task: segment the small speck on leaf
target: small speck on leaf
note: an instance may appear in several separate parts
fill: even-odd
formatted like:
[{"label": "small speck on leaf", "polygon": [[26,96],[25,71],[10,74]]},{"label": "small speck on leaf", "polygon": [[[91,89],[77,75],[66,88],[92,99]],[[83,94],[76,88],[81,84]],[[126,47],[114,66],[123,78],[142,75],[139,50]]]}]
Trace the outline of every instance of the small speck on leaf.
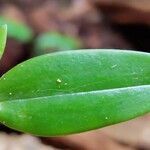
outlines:
[{"label": "small speck on leaf", "polygon": [[114,65],[110,68],[114,68],[118,66],[117,65]]},{"label": "small speck on leaf", "polygon": [[59,78],[55,81],[57,81],[57,83],[61,83],[62,82]]}]

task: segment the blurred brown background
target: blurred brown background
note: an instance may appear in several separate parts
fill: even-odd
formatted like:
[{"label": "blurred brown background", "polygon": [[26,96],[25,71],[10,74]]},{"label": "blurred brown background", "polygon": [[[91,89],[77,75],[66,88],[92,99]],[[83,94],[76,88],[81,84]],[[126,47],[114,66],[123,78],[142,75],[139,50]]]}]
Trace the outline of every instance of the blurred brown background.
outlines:
[{"label": "blurred brown background", "polygon": [[[0,24],[7,23],[8,25],[8,37],[5,54],[0,63],[0,75],[1,75],[18,63],[32,57],[46,53],[68,49],[93,48],[109,48],[126,49],[149,52],[150,48],[150,0],[35,0],[0,0]],[[124,123],[98,130],[64,137],[39,138],[15,132],[1,125],[0,127],[1,131],[0,136],[0,150],[44,150],[59,149],[82,150],[150,150],[150,116],[146,114],[146,116]],[[44,38],[43,35],[48,35],[50,41],[46,39],[47,43],[42,42]],[[67,43],[70,46],[66,48]]]}]

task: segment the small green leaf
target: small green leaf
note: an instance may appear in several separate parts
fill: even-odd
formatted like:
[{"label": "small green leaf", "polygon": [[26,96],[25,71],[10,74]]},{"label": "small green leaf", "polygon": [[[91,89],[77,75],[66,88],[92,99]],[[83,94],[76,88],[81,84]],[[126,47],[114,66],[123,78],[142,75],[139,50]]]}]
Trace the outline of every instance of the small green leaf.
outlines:
[{"label": "small green leaf", "polygon": [[14,38],[15,39],[21,42],[25,43],[29,41],[33,36],[32,30],[26,25],[13,20],[7,18],[2,16],[0,16],[0,25],[5,24],[7,24],[8,28],[8,37]]},{"label": "small green leaf", "polygon": [[20,131],[42,136],[49,136],[62,135],[81,132],[90,130],[114,124],[131,119],[144,114],[150,111],[150,54],[139,52],[115,50],[80,50],[78,51],[67,51],[50,54],[45,55],[31,59],[17,66],[5,74],[0,80],[0,121],[7,126]]},{"label": "small green leaf", "polygon": [[38,55],[46,53],[49,53],[51,51],[56,50],[54,51],[59,50],[66,50],[77,49],[81,47],[81,42],[76,38],[66,35],[64,35],[58,32],[47,32],[49,33],[44,33],[38,36],[36,40],[35,41],[35,53]]},{"label": "small green leaf", "polygon": [[0,26],[0,60],[3,54],[6,43],[7,31],[7,25],[4,25]]}]

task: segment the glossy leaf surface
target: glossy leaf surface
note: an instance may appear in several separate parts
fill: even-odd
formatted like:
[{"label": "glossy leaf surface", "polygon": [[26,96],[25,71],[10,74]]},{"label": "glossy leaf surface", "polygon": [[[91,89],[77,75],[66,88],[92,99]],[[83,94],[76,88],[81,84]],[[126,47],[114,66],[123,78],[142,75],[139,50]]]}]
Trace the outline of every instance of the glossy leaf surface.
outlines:
[{"label": "glossy leaf surface", "polygon": [[4,25],[0,26],[0,60],[3,54],[6,43],[7,31],[7,25]]},{"label": "glossy leaf surface", "polygon": [[148,112],[150,111],[150,54],[130,51],[110,50],[81,50],[77,51],[68,51],[44,55],[27,61],[17,66],[5,74],[0,81],[0,118],[1,122],[10,127],[18,130],[38,135],[45,136],[61,135],[80,132],[98,128],[128,120]]}]

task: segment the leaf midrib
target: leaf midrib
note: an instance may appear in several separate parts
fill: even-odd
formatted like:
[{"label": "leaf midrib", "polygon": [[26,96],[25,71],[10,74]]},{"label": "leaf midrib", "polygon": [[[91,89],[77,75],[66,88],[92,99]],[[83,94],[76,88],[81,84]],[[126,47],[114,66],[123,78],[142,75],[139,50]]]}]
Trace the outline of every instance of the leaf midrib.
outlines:
[{"label": "leaf midrib", "polygon": [[113,92],[111,93],[119,91],[117,92],[119,92],[123,90],[127,90],[138,89],[146,87],[146,88],[150,88],[150,84],[146,84],[146,85],[135,86],[125,87],[118,88],[108,89],[99,90],[91,91],[82,92],[70,93],[61,94],[49,96],[46,96],[32,97],[23,99],[19,98],[21,99],[16,99],[1,101],[0,103],[7,102],[23,101],[28,101],[28,100],[32,101],[33,100],[37,100],[42,98],[44,99],[48,99],[49,97],[54,98],[52,97],[56,98],[55,97],[72,96],[75,95],[75,96],[79,95],[83,95],[97,93],[105,93],[109,92],[107,93]]}]

